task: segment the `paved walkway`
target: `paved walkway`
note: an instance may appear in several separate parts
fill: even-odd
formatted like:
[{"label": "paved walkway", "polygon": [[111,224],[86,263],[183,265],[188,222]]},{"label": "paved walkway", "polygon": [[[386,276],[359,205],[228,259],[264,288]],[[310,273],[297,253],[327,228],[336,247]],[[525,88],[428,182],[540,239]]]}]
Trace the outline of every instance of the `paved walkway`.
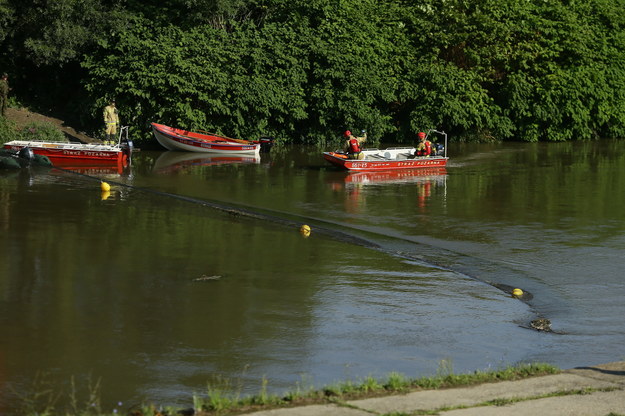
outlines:
[{"label": "paved walkway", "polygon": [[560,374],[537,377],[516,381],[504,381],[496,383],[489,383],[470,387],[422,391],[385,397],[350,401],[342,405],[315,405],[284,409],[277,409],[252,413],[255,416],[355,416],[406,415],[435,414],[443,416],[513,416],[521,415],[540,416],[562,415],[571,416],[590,416],[625,415],[625,361],[567,370]]}]

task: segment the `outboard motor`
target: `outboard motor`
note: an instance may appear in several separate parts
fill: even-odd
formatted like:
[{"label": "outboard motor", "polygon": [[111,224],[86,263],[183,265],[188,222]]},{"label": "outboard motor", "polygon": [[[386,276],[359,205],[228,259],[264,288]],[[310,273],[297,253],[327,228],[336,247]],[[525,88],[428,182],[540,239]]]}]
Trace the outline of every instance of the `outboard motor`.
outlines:
[{"label": "outboard motor", "polygon": [[444,155],[445,147],[444,145],[440,143],[436,143],[433,147],[434,152],[434,155]]},{"label": "outboard motor", "polygon": [[128,132],[129,126],[123,126],[120,131],[119,146],[122,151],[123,155],[123,162],[124,168],[129,166],[131,162],[132,158],[132,154],[134,150],[134,145],[132,140],[128,136]]},{"label": "outboard motor", "polygon": [[128,167],[131,163],[134,146],[132,140],[126,138],[121,140],[120,147],[121,151],[122,149],[123,157],[123,164],[124,168]]},{"label": "outboard motor", "polygon": [[18,151],[18,157],[23,160],[27,162],[27,165],[31,163],[34,159],[35,157],[34,153],[32,149],[28,147],[24,147]]},{"label": "outboard motor", "polygon": [[133,151],[134,147],[133,141],[129,139],[122,139],[120,146],[120,147],[124,149],[128,149],[130,153]]},{"label": "outboard motor", "polygon": [[259,140],[260,146],[260,150],[263,152],[269,152],[274,143],[274,139],[270,137],[261,137]]}]

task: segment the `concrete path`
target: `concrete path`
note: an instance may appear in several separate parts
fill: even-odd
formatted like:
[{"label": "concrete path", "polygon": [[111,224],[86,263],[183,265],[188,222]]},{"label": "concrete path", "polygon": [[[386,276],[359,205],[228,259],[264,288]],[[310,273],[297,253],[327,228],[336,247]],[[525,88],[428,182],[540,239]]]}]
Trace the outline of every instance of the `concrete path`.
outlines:
[{"label": "concrete path", "polygon": [[350,401],[340,405],[315,405],[284,409],[277,409],[251,413],[255,416],[378,416],[391,414],[394,416],[430,414],[445,416],[513,416],[519,415],[544,416],[558,415],[575,416],[592,416],[625,415],[625,361],[567,370],[560,374],[537,377],[516,381],[505,381],[469,387],[440,390],[429,390],[385,397]]}]

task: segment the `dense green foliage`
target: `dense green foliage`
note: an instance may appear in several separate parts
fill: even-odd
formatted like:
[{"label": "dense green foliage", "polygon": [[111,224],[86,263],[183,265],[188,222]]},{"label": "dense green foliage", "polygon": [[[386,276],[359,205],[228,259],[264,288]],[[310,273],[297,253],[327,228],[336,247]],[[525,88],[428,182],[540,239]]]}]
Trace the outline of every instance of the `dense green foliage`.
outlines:
[{"label": "dense green foliage", "polygon": [[625,0],[554,1],[458,0],[408,2],[401,0],[219,0],[126,0],[110,1],[82,0],[0,0],[0,65],[12,76],[15,92],[26,103],[65,112],[94,129],[100,128],[100,112],[107,98],[116,96],[123,123],[132,125],[136,135],[149,136],[149,121],[217,132],[235,137],[256,138],[266,134],[287,142],[323,143],[346,129],[367,128],[372,138],[401,141],[413,141],[415,131],[431,128],[443,129],[455,137],[502,140],[551,141],[625,136]]}]

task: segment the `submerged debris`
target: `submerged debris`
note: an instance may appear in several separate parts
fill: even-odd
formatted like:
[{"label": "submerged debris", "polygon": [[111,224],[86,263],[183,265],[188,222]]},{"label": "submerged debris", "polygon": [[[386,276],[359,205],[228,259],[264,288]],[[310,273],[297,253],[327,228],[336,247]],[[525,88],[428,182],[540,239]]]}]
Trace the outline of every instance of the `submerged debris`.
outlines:
[{"label": "submerged debris", "polygon": [[536,329],[534,330],[540,331],[551,332],[551,323],[549,319],[543,318],[539,318],[531,321],[530,324],[531,328]]},{"label": "submerged debris", "polygon": [[218,275],[206,276],[208,275],[201,275],[203,276],[193,279],[193,281],[205,281],[218,280],[222,277]]}]

